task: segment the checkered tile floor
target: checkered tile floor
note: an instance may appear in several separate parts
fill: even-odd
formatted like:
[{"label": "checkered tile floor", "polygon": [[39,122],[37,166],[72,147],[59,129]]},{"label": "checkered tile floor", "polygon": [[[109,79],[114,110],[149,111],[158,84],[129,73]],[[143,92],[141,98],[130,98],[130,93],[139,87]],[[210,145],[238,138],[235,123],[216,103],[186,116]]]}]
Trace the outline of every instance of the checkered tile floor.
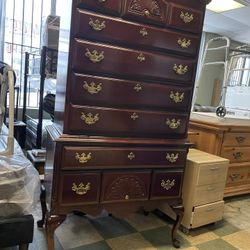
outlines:
[{"label": "checkered tile floor", "polygon": [[[55,244],[56,250],[127,250],[169,250],[176,249],[172,246],[170,235],[173,221],[159,212],[151,213],[147,216],[137,213],[133,214],[125,219],[120,219],[109,216],[105,212],[97,218],[77,216],[71,213],[61,226],[57,228],[55,235]],[[250,195],[246,196],[238,197],[226,201],[224,219],[219,222],[191,230],[187,236],[179,230],[178,237],[181,242],[181,249],[186,250],[233,250],[237,249],[244,250],[250,250]],[[36,229],[35,231],[34,240],[29,249],[34,250],[47,250],[46,243],[44,234],[44,230]]]}]

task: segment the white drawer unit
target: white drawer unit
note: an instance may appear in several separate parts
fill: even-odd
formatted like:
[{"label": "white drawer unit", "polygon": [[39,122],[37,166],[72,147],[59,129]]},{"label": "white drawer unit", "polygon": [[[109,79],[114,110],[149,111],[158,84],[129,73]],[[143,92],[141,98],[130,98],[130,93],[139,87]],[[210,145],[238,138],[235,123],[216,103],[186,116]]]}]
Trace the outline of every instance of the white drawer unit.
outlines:
[{"label": "white drawer unit", "polygon": [[187,158],[187,166],[185,171],[183,187],[182,193],[185,210],[182,222],[182,227],[184,232],[188,233],[189,229],[194,228],[211,223],[221,220],[224,212],[224,206],[223,195],[226,182],[229,160],[195,149],[190,149]]}]

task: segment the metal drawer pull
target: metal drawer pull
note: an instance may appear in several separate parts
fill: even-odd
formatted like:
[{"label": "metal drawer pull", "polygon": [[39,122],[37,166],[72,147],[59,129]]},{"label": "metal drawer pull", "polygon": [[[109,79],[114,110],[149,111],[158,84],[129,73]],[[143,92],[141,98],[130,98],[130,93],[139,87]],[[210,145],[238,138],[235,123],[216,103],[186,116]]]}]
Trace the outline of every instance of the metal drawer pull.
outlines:
[{"label": "metal drawer pull", "polygon": [[87,81],[84,81],[84,83],[83,88],[89,92],[89,93],[93,95],[94,94],[95,94],[99,93],[102,89],[101,85],[103,84],[101,83],[97,84],[93,82],[92,81],[89,85]]},{"label": "metal drawer pull", "polygon": [[214,167],[209,169],[212,171],[216,171],[219,170],[219,167]]},{"label": "metal drawer pull", "polygon": [[234,159],[236,160],[240,160],[242,158],[243,154],[242,152],[235,152],[237,153],[233,153]]},{"label": "metal drawer pull", "polygon": [[238,136],[240,137],[235,137],[236,141],[239,143],[244,143],[244,142],[246,138],[244,137]]},{"label": "metal drawer pull", "polygon": [[91,153],[86,154],[84,153],[78,154],[80,153],[76,153],[75,155],[75,159],[79,161],[79,163],[83,164],[86,163],[92,159]]},{"label": "metal drawer pull", "polygon": [[194,17],[193,14],[189,14],[188,12],[184,13],[185,12],[181,11],[180,17],[183,21],[185,23],[191,23],[189,22],[193,21]]},{"label": "metal drawer pull", "polygon": [[101,31],[106,28],[105,21],[102,21],[101,23],[101,21],[97,19],[96,19],[94,22],[92,18],[90,18],[89,24],[92,29],[96,31]]},{"label": "metal drawer pull", "polygon": [[176,129],[180,126],[181,122],[180,123],[181,120],[180,119],[176,120],[175,118],[170,121],[169,119],[167,119],[166,124],[167,125],[168,125],[170,129]]},{"label": "metal drawer pull", "polygon": [[98,2],[103,3],[107,1],[108,0],[97,0]]},{"label": "metal drawer pull", "polygon": [[178,44],[179,46],[180,44],[180,47],[185,49],[189,47],[191,44],[191,40],[190,39],[182,38],[184,39],[180,38],[179,38],[177,42]]},{"label": "metal drawer pull", "polygon": [[164,189],[169,190],[173,187],[175,186],[175,180],[174,178],[171,182],[169,179],[167,181],[163,180],[161,180],[161,187]]},{"label": "metal drawer pull", "polygon": [[147,18],[150,14],[149,9],[148,11],[146,8],[143,12],[143,13]]},{"label": "metal drawer pull", "polygon": [[125,197],[125,200],[129,200],[130,199],[129,195],[125,195],[124,199]]},{"label": "metal drawer pull", "polygon": [[146,29],[147,28],[142,28],[140,31],[140,33],[143,37],[148,35],[148,33]]},{"label": "metal drawer pull", "polygon": [[138,113],[134,113],[131,115],[131,119],[135,121],[135,120],[139,118],[140,117],[136,114]]},{"label": "metal drawer pull", "polygon": [[208,187],[207,190],[210,191],[214,191],[216,189],[213,187]]},{"label": "metal drawer pull", "polygon": [[94,49],[91,53],[87,47],[85,55],[88,59],[89,58],[90,61],[94,63],[98,63],[102,61],[104,58],[104,51],[103,51],[99,53],[95,50]]},{"label": "metal drawer pull", "polygon": [[240,174],[230,174],[229,178],[230,178],[232,182],[239,178],[240,176]]},{"label": "metal drawer pull", "polygon": [[140,53],[137,58],[140,62],[142,62],[146,60],[145,56],[142,54],[144,53]]},{"label": "metal drawer pull", "polygon": [[176,103],[181,103],[184,99],[184,92],[180,94],[179,92],[174,93],[172,90],[170,94],[170,99],[171,99]]},{"label": "metal drawer pull", "polygon": [[178,152],[176,155],[174,153],[168,154],[170,153],[167,153],[166,158],[169,162],[174,163],[178,160],[179,154]]},{"label": "metal drawer pull", "polygon": [[134,88],[134,89],[136,92],[140,92],[142,90],[142,86],[140,84],[136,84]]},{"label": "metal drawer pull", "polygon": [[72,186],[72,191],[76,192],[76,194],[81,195],[85,195],[91,188],[91,183],[88,182],[85,186],[82,182],[77,186],[74,182]]},{"label": "metal drawer pull", "polygon": [[135,158],[135,154],[132,152],[130,152],[127,157],[128,157],[129,160],[133,160]]},{"label": "metal drawer pull", "polygon": [[86,114],[82,112],[81,115],[80,119],[81,118],[87,125],[92,125],[96,123],[98,120],[99,122],[99,114],[92,115],[94,114],[90,113],[89,113],[85,115]]},{"label": "metal drawer pull", "polygon": [[181,75],[183,75],[187,73],[188,71],[188,66],[186,66],[188,65],[184,66],[181,64],[177,66],[177,64],[174,64],[173,69],[176,73],[176,74]]}]

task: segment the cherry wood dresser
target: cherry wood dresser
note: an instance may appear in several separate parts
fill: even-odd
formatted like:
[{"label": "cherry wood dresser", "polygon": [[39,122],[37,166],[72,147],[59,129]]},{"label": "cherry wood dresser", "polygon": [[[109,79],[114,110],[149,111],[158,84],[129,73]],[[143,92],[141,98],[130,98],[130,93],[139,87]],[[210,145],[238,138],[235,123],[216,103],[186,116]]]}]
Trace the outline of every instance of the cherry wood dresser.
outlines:
[{"label": "cherry wood dresser", "polygon": [[[62,15],[60,36],[58,74],[55,113],[55,124],[47,129],[51,138],[48,143],[48,154],[45,170],[45,181],[47,193],[47,206],[46,227],[49,249],[53,249],[53,234],[56,227],[62,223],[68,212],[77,211],[89,214],[99,214],[103,208],[115,215],[125,215],[141,208],[147,211],[169,205],[177,214],[172,233],[173,246],[180,247],[176,235],[183,213],[181,194],[186,159],[189,146],[186,141],[191,102],[204,14],[207,0],[69,0],[64,2],[66,13]],[[71,18],[65,17],[70,10]]]},{"label": "cherry wood dresser", "polygon": [[225,116],[224,118],[216,117],[216,114],[202,113],[196,112],[198,113],[192,113],[190,120],[189,131],[194,132],[189,138],[191,142],[195,143],[197,148],[206,152],[211,153],[226,158],[230,161],[229,168],[227,174],[226,186],[224,192],[224,197],[229,196],[250,193],[250,154],[249,156],[250,148],[250,119],[239,119]]}]

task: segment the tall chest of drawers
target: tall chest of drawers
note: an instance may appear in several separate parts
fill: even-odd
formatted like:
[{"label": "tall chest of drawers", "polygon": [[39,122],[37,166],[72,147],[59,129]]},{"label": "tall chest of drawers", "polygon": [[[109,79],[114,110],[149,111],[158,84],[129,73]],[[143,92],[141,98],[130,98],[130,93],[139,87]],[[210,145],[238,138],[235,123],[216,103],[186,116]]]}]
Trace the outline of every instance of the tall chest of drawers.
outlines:
[{"label": "tall chest of drawers", "polygon": [[62,15],[60,37],[56,101],[55,110],[56,123],[48,129],[52,143],[50,144],[45,171],[45,182],[47,189],[47,200],[48,210],[46,218],[46,227],[49,249],[53,249],[53,231],[64,220],[67,213],[77,210],[85,213],[98,214],[103,208],[116,215],[120,215],[135,211],[142,206],[146,210],[159,208],[167,203],[178,214],[172,233],[173,246],[179,246],[176,234],[183,212],[181,197],[182,183],[188,148],[186,140],[195,73],[205,8],[207,1],[200,0],[74,0],[65,2],[65,10],[71,11],[71,17],[67,18]]}]

